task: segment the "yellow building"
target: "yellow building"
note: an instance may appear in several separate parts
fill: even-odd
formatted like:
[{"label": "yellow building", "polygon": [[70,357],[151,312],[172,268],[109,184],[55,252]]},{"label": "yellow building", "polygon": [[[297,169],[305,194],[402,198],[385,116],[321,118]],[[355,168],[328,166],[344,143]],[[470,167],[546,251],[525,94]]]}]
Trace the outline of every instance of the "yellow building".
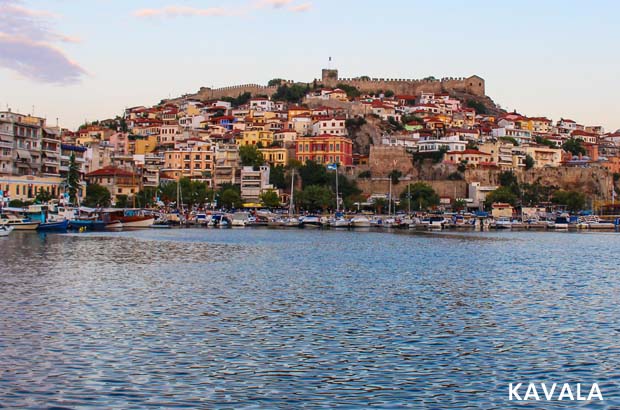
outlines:
[{"label": "yellow building", "polygon": [[273,132],[269,131],[259,130],[250,130],[248,131],[243,131],[241,137],[237,139],[237,145],[241,146],[246,145],[251,145],[255,146],[260,142],[263,147],[267,147],[273,143],[274,139]]},{"label": "yellow building", "polygon": [[561,165],[562,158],[562,154],[563,150],[559,148],[552,148],[545,146],[529,146],[521,148],[524,154],[532,157],[535,161],[534,168],[551,167],[557,167]]},{"label": "yellow building", "polygon": [[151,135],[144,138],[136,139],[130,143],[130,152],[133,144],[133,154],[138,155],[143,155],[151,153],[155,151],[157,147],[158,141],[158,135]]},{"label": "yellow building", "polygon": [[259,150],[263,155],[264,160],[275,167],[279,165],[286,166],[288,163],[288,151],[286,148],[276,147],[270,148],[260,148]]},{"label": "yellow building", "polygon": [[[41,177],[27,175],[23,176],[0,176],[0,190],[3,191],[3,196],[11,200],[33,201],[40,191],[46,191],[51,195],[52,199],[59,199],[64,191],[64,187],[65,179],[60,177]],[[78,191],[78,195],[81,199],[85,193],[83,186]]]}]

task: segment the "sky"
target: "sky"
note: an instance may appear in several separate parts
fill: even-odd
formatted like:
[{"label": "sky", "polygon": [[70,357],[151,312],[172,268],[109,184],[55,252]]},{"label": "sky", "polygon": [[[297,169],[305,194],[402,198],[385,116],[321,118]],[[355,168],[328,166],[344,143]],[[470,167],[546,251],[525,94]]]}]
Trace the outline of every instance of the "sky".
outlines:
[{"label": "sky", "polygon": [[486,80],[486,93],[505,109],[531,116],[546,116],[552,119],[570,118],[586,125],[602,125],[608,130],[620,129],[620,57],[616,48],[620,37],[620,2],[613,0],[513,1],[467,0],[385,0],[380,2],[361,0],[0,0],[0,108],[47,117],[48,124],[76,128],[81,123],[120,115],[125,107],[157,104],[161,99],[195,92],[202,86],[214,87],[250,83],[266,84],[272,77],[308,82],[318,78],[332,56],[331,66],[338,69],[341,77],[369,76],[390,78],[461,77],[477,74]]}]

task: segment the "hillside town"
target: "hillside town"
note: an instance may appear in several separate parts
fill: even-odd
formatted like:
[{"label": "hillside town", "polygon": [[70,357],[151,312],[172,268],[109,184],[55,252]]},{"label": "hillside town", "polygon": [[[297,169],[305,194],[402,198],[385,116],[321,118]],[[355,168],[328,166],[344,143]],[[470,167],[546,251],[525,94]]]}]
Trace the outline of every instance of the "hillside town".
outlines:
[{"label": "hillside town", "polygon": [[[500,110],[484,94],[484,81],[476,76],[467,79],[481,80],[477,90],[440,89],[444,80],[429,79],[415,83],[415,94],[398,94],[398,90],[357,87],[349,84],[373,84],[373,79],[339,80],[332,70],[324,70],[323,78],[310,83],[294,83],[276,78],[269,83],[272,95],[257,95],[232,87],[215,99],[206,92],[163,101],[153,106],[127,107],[118,117],[89,122],[72,131],[50,123],[47,119],[8,110],[0,112],[0,187],[4,205],[34,202],[38,199],[66,200],[67,180],[71,167],[76,167],[80,178],[79,200],[87,200],[89,186],[104,187],[109,193],[90,205],[144,206],[176,200],[174,193],[165,195],[166,184],[183,181],[199,184],[212,193],[223,188],[236,189],[240,198],[231,202],[214,195],[206,201],[192,201],[196,205],[223,205],[245,207],[287,205],[291,193],[290,170],[310,165],[316,169],[336,163],[342,180],[356,185],[336,207],[359,209],[396,198],[394,207],[409,185],[421,181],[433,187],[440,201],[432,206],[448,209],[483,209],[485,197],[501,188],[501,175],[511,171],[522,182],[525,174],[545,185],[555,185],[560,189],[583,190],[577,185],[562,180],[563,176],[586,170],[603,181],[589,192],[588,205],[615,200],[615,185],[620,175],[620,132],[566,118],[550,119],[541,114],[533,117]],[[293,185],[300,191],[307,186],[308,172]],[[391,81],[375,81],[385,87]],[[322,208],[334,208],[333,200]],[[265,204],[266,193],[273,197]]]}]

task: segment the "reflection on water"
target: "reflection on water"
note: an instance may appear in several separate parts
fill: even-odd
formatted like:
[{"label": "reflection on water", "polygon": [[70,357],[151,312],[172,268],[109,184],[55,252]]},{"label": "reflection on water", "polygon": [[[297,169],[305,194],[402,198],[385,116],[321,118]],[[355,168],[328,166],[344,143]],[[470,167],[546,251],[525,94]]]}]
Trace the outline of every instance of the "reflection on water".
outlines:
[{"label": "reflection on water", "polygon": [[541,233],[399,234],[315,231],[231,230],[197,229],[47,236],[17,232],[0,241],[3,262],[0,268],[0,404],[12,408],[123,408],[140,407],[235,408],[364,407],[391,408],[507,408],[508,382],[599,382],[608,406],[617,406],[620,359],[620,325],[616,307],[620,285],[615,251],[620,243],[620,236]]}]

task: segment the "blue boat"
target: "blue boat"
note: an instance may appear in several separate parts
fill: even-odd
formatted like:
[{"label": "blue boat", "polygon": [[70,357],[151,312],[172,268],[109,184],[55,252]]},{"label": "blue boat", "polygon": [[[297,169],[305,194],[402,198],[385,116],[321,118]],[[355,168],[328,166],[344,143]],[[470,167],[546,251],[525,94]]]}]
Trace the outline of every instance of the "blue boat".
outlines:
[{"label": "blue boat", "polygon": [[37,228],[38,231],[47,232],[67,232],[67,230],[69,222],[68,220],[63,220],[65,221],[58,222],[44,223],[39,225]]},{"label": "blue boat", "polygon": [[105,230],[106,223],[101,220],[87,219],[78,219],[76,220],[70,220],[68,225],[68,229],[76,230],[80,230],[82,229],[96,231],[101,231]]}]

